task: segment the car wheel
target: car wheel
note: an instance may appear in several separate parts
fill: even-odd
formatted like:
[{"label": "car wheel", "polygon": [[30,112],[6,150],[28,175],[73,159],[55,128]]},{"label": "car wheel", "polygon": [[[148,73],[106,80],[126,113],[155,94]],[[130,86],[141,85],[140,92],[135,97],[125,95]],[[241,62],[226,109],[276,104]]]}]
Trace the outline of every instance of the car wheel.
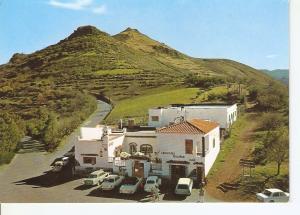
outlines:
[{"label": "car wheel", "polygon": [[272,200],[268,202],[273,203],[274,203],[274,200]]}]

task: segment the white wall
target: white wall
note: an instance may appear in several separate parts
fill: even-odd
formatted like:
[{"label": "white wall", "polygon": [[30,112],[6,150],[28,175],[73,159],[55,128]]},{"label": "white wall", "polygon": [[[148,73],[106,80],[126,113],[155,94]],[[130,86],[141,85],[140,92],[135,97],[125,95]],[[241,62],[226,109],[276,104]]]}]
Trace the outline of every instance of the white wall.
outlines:
[{"label": "white wall", "polygon": [[156,134],[155,132],[151,132],[145,131],[147,132],[127,132],[125,137],[123,147],[123,151],[130,152],[130,148],[129,147],[130,143],[136,143],[137,145],[137,150],[139,153],[140,149],[140,146],[144,144],[148,144],[152,146],[153,148],[153,152],[157,152],[157,141]]},{"label": "white wall", "polygon": [[[184,166],[187,166],[187,170],[186,174],[188,175],[195,167],[193,163],[196,162],[202,162],[204,161],[202,157],[195,154],[198,152],[202,153],[202,136],[204,135],[198,134],[174,134],[158,133],[157,137],[159,156],[162,160],[162,172],[163,176],[170,176],[170,164],[166,162],[170,160],[183,161],[187,161],[191,163]],[[185,154],[185,139],[193,139],[193,154]]]},{"label": "white wall", "polygon": [[109,135],[108,138],[108,153],[108,157],[115,157],[115,149],[120,146],[122,146],[124,141],[125,135],[121,134],[122,135],[118,134],[118,136],[113,135]]},{"label": "white wall", "polygon": [[[96,141],[80,140],[75,143],[75,157],[76,159],[79,163],[82,169],[83,168],[89,167],[96,168],[112,168],[112,164],[107,162],[107,144],[103,141]],[[96,158],[96,162],[94,165],[92,164],[83,163],[83,157],[94,157]],[[102,151],[102,157],[100,157],[100,151]],[[89,154],[96,154],[93,156],[87,154]]]},{"label": "white wall", "polygon": [[[217,127],[208,134],[210,135],[207,135],[206,139],[208,139],[209,149],[208,153],[206,153],[205,160],[205,175],[209,175],[208,174],[216,159],[220,150],[220,142],[219,127]],[[213,139],[215,139],[215,147],[213,147]]]},{"label": "white wall", "polygon": [[[180,107],[173,107],[157,109],[149,109],[149,119],[148,124],[149,126],[160,127],[168,126],[170,122],[174,122],[175,118],[184,117],[185,120],[200,119],[205,119],[214,121],[219,123],[221,128],[229,128],[232,123],[236,120],[237,116],[237,105],[235,105],[222,107],[218,106],[214,107],[214,106],[207,107],[199,106],[186,106],[182,108]],[[159,116],[159,121],[154,123],[151,119],[151,116]],[[233,120],[229,121],[229,115],[235,112],[236,114],[233,115]]]}]

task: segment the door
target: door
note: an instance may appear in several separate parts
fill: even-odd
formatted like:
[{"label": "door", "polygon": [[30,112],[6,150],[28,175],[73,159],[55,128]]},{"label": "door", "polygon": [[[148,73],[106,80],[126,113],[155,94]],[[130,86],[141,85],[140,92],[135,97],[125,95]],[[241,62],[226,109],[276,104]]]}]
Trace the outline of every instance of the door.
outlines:
[{"label": "door", "polygon": [[179,178],[187,177],[186,176],[186,167],[182,165],[171,165],[171,179],[173,183],[177,183]]},{"label": "door", "polygon": [[133,172],[133,176],[141,178],[144,178],[144,163],[138,162],[140,161],[135,161],[134,164]]}]

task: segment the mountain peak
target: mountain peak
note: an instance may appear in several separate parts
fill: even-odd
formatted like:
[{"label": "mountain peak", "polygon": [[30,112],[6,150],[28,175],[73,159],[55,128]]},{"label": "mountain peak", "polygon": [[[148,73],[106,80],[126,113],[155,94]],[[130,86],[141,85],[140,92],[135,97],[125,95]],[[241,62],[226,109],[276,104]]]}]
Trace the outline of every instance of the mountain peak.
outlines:
[{"label": "mountain peak", "polygon": [[123,32],[133,32],[140,33],[137,29],[131,28],[130,27],[126,28]]},{"label": "mountain peak", "polygon": [[90,25],[85,25],[87,26],[81,26],[76,29],[68,38],[69,39],[76,37],[84,36],[89,35],[104,35],[108,36],[108,34],[104,32],[101,31],[95,27]]}]

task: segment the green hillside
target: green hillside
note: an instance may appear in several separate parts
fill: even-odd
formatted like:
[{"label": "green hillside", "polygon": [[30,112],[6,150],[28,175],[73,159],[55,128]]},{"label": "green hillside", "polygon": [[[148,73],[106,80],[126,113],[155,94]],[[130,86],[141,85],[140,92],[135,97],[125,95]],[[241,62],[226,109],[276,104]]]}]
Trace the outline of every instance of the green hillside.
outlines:
[{"label": "green hillside", "polygon": [[[92,26],[84,26],[78,28],[68,37],[55,44],[30,54],[14,54],[8,63],[0,66],[0,107],[2,112],[11,116],[5,118],[16,118],[20,125],[20,130],[27,134],[41,139],[52,148],[58,144],[62,137],[70,133],[85,118],[95,109],[95,98],[91,96],[108,97],[114,102],[117,108],[121,108],[119,104],[129,104],[131,98],[133,102],[143,102],[143,99],[134,100],[135,97],[139,98],[154,94],[173,97],[166,92],[174,90],[188,88],[199,89],[199,92],[193,92],[196,96],[209,89],[221,85],[241,85],[247,88],[251,86],[269,86],[273,81],[269,76],[246,65],[231,60],[221,59],[201,59],[191,57],[179,52],[164,44],[154,40],[134,29],[129,28],[119,34],[112,36]],[[210,95],[211,100],[236,101],[242,97],[229,93],[221,95]],[[176,96],[176,102],[185,102],[189,100],[184,93]],[[163,101],[152,95],[150,105],[159,104]],[[51,131],[55,139],[47,138],[47,131]],[[10,132],[11,128],[3,126],[3,133]],[[11,151],[15,150],[16,142],[9,147]],[[174,99],[166,100],[162,104],[172,103]],[[149,107],[144,105],[141,114]],[[121,116],[119,112],[116,108],[117,117]],[[284,85],[277,87],[285,90]],[[135,105],[135,110],[139,110]],[[130,112],[130,116],[135,115]],[[3,121],[4,125],[8,123]]]},{"label": "green hillside", "polygon": [[287,69],[277,69],[275,70],[263,70],[261,71],[265,73],[266,74],[267,74],[273,78],[277,80],[282,81],[284,84],[289,85],[289,70]]}]

